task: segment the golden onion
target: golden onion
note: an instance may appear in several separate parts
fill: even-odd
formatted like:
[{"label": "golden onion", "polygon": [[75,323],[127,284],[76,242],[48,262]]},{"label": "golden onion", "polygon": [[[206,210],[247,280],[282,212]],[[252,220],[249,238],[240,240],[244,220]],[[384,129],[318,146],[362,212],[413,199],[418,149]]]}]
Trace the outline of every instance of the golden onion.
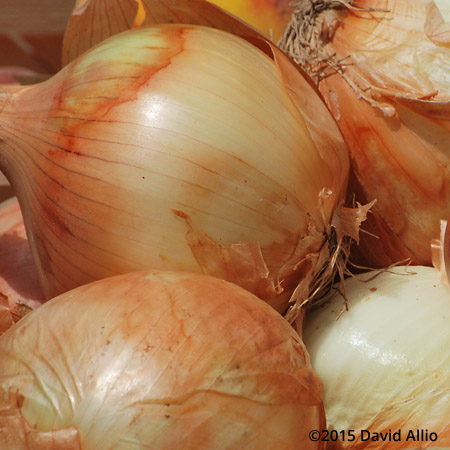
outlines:
[{"label": "golden onion", "polygon": [[37,263],[40,279],[47,298],[92,281],[122,273],[149,268],[188,271],[213,275],[239,284],[284,311],[292,294],[302,280],[307,280],[296,297],[307,297],[308,287],[327,264],[334,212],[344,198],[348,174],[348,154],[340,133],[330,113],[313,87],[282,52],[268,42],[262,50],[242,39],[222,31],[191,25],[162,25],[125,32],[112,37],[87,52],[46,82],[31,86],[2,87],[0,113],[0,166],[11,181],[21,204],[30,244]]},{"label": "golden onion", "polygon": [[187,449],[323,450],[323,443],[308,440],[309,430],[326,426],[321,398],[322,385],[311,369],[306,348],[291,326],[271,307],[236,285],[207,276],[182,273],[146,271],[118,276],[80,287],[51,300],[29,314],[0,337],[0,449],[5,450],[29,449],[40,450],[68,448],[88,450],[101,448],[102,450],[140,448],[165,449]]}]

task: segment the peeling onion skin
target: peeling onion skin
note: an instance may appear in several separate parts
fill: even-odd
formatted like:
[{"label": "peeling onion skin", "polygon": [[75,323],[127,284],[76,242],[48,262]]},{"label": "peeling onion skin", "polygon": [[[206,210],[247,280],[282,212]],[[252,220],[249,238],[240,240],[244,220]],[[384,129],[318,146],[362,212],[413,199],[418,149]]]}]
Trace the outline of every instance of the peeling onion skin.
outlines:
[{"label": "peeling onion skin", "polygon": [[[450,355],[448,351],[450,343],[450,288],[441,281],[439,271],[430,267],[416,266],[407,268],[399,267],[380,274],[368,282],[360,281],[370,279],[376,272],[362,274],[346,282],[346,292],[349,311],[344,313],[337,319],[342,310],[344,300],[340,295],[306,316],[303,338],[310,354],[312,365],[324,384],[324,403],[328,426],[337,430],[355,430],[355,437],[361,436],[360,430],[369,430],[373,433],[401,430],[402,441],[367,441],[341,442],[341,449],[394,450],[418,447],[450,447]],[[426,430],[437,434],[438,438],[434,443],[429,439],[425,442],[406,440],[410,430]]]},{"label": "peeling onion skin", "polygon": [[109,37],[124,31],[141,26],[145,27],[162,24],[170,24],[174,23],[200,25],[218,29],[242,36],[259,36],[260,32],[234,15],[227,12],[213,3],[203,0],[81,0],[77,0],[67,25],[64,35],[62,53],[62,62],[64,66],[97,44]]},{"label": "peeling onion skin", "polygon": [[322,444],[309,441],[308,431],[325,427],[322,399],[322,385],[310,366],[308,353],[302,341],[285,319],[261,300],[236,285],[209,276],[175,272],[145,271],[122,275],[83,286],[59,296],[33,311],[0,337],[0,449],[7,450],[22,448],[8,445],[9,441],[22,442],[28,433],[34,440],[33,450],[47,449],[50,435],[57,444],[61,438],[84,449],[152,448],[157,449],[282,449],[323,450]]},{"label": "peeling onion skin", "polygon": [[[349,149],[354,182],[351,194],[356,193],[356,199],[363,203],[377,199],[376,204],[363,227],[378,238],[362,233],[359,247],[352,253],[358,263],[372,268],[383,267],[409,259],[414,264],[431,265],[430,241],[439,237],[440,220],[450,216],[450,61],[449,4],[444,1],[412,0],[366,0],[362,2],[346,1],[298,0],[297,5],[314,5],[323,8],[309,24],[309,28],[322,32],[312,44],[313,53],[307,57],[296,50],[287,34],[281,47],[312,74],[322,68],[321,75],[315,79],[343,134]],[[372,8],[371,13],[345,8],[344,3],[359,9]],[[292,22],[289,28],[301,28]]]},{"label": "peeling onion skin", "polygon": [[0,335],[15,322],[31,310],[41,305],[45,299],[40,284],[26,235],[20,207],[16,198],[12,198],[0,203]]},{"label": "peeling onion skin", "polygon": [[[277,302],[282,294],[281,309],[287,309],[287,299],[308,269],[307,254],[318,252],[325,244],[333,211],[344,199],[349,169],[348,152],[333,118],[314,89],[282,52],[271,46],[272,57],[246,41],[225,32],[192,25],[163,25],[125,32],[110,38],[81,56],[48,81],[33,86],[4,88],[0,117],[0,164],[20,199],[32,251],[35,256],[44,293],[49,298],[88,282],[123,273],[150,268],[205,273],[238,283],[265,300]],[[318,195],[326,188],[332,193],[321,206]],[[231,263],[227,252],[231,245],[235,257]],[[216,264],[215,253],[222,259]]]}]

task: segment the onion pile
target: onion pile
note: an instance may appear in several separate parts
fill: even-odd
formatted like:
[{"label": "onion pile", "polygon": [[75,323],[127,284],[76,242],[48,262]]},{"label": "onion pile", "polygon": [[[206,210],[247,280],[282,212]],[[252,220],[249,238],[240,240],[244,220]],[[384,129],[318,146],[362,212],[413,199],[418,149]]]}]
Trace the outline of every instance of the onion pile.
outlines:
[{"label": "onion pile", "polygon": [[[0,448],[34,448],[222,448],[324,450],[324,443],[308,440],[309,431],[326,427],[322,399],[322,384],[311,368],[306,347],[289,323],[263,300],[285,313],[290,303],[306,301],[317,284],[330,282],[335,270],[328,257],[338,258],[345,235],[354,236],[367,210],[352,211],[342,206],[348,181],[348,154],[338,127],[309,79],[273,44],[250,31],[246,39],[201,25],[162,24],[121,33],[97,42],[98,34],[78,35],[73,56],[65,52],[65,68],[45,82],[29,86],[2,86],[0,90],[0,167],[10,181],[20,202],[27,234],[45,297],[52,300],[29,313],[0,337]],[[76,2],[75,17],[95,11],[94,2]],[[145,2],[139,2],[133,26],[146,22]],[[224,20],[235,30],[236,18]],[[176,1],[167,10],[178,11]],[[75,19],[68,30],[76,30]]]},{"label": "onion pile", "polygon": [[[346,281],[338,298],[305,315],[303,335],[314,367],[324,384],[324,403],[329,431],[335,433],[329,449],[365,449],[448,448],[450,444],[449,375],[449,344],[450,290],[448,286],[449,234],[446,223],[450,213],[450,46],[450,5],[448,1],[406,0],[300,0],[295,2],[293,17],[280,42],[281,47],[305,69],[317,85],[338,124],[348,146],[351,164],[348,200],[376,201],[367,220],[358,246],[352,249],[350,259],[360,265],[383,268],[386,272],[370,272]],[[386,269],[406,260],[418,267]],[[439,271],[429,267],[433,262]]]},{"label": "onion pile", "polygon": [[30,313],[0,338],[0,448],[5,449],[129,449],[133,448],[186,449],[287,449],[320,450],[324,445],[307,440],[308,430],[325,427],[321,397],[322,385],[310,367],[308,355],[303,343],[287,321],[262,301],[236,285],[204,275],[152,271],[126,274],[80,287],[50,301]]},{"label": "onion pile", "polygon": [[[65,34],[62,55],[63,69],[48,80],[29,86],[0,86],[0,165],[18,196],[25,223],[10,221],[19,212],[17,201],[0,210],[0,240],[15,235],[23,239],[0,249],[0,449],[98,448],[380,450],[450,448],[450,326],[450,230],[446,224],[450,213],[450,4],[444,0],[299,0],[278,47],[244,22],[205,0],[77,0]],[[349,261],[385,269],[350,277]],[[25,274],[33,255],[42,292]],[[245,18],[253,2],[246,0],[234,11]],[[405,259],[419,266],[391,269]],[[370,215],[360,242],[358,227]],[[32,253],[24,246],[24,226]],[[23,318],[19,308],[24,305],[31,311]],[[294,322],[305,344],[289,322]]]}]

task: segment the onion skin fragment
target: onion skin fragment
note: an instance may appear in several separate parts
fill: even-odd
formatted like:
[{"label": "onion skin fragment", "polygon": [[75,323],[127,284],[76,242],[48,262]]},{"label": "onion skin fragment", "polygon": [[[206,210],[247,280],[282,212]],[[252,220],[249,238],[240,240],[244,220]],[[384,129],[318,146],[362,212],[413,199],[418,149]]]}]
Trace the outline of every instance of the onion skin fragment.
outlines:
[{"label": "onion skin fragment", "polygon": [[449,152],[450,132],[450,49],[448,45],[448,6],[443,2],[420,0],[394,0],[337,1],[301,0],[296,3],[296,12],[283,37],[281,47],[297,61],[315,80],[343,134],[350,152],[352,187],[348,193],[362,203],[377,200],[364,228],[370,233],[361,235],[360,245],[354,252],[355,262],[370,267],[385,267],[408,259],[412,264],[431,265],[430,241],[439,238],[440,220],[450,216],[450,168]]},{"label": "onion skin fragment", "polygon": [[348,155],[341,133],[316,90],[291,61],[274,44],[266,43],[265,50],[226,32],[192,25],[163,25],[128,31],[110,38],[79,57],[48,81],[32,86],[11,86],[0,91],[0,164],[15,190],[22,206],[27,232],[46,299],[71,289],[105,277],[148,268],[205,273],[219,277],[224,273],[241,274],[230,260],[225,270],[203,262],[205,258],[192,250],[191,228],[214,242],[217,249],[246,248],[245,261],[260,261],[255,278],[231,279],[284,311],[290,306],[289,299],[303,277],[314,277],[323,268],[310,265],[310,258],[327,249],[334,210],[344,201],[349,169]]},{"label": "onion skin fragment", "polygon": [[[23,422],[38,435],[65,431],[86,450],[100,448],[107,450],[133,444],[141,448],[151,445],[155,449],[236,448],[255,449],[324,450],[323,443],[309,441],[308,434],[311,429],[322,429],[325,425],[322,402],[322,385],[310,367],[308,353],[302,341],[287,321],[262,301],[238,286],[209,276],[175,272],[146,271],[126,274],[85,285],[51,300],[29,314],[0,337],[0,447],[4,450],[17,450],[7,444],[10,435],[24,436]],[[34,450],[49,448],[37,445]]]},{"label": "onion skin fragment", "polygon": [[42,304],[45,300],[39,281],[31,251],[27,240],[25,228],[19,204],[16,198],[12,198],[0,204],[0,335],[27,313]]},{"label": "onion skin fragment", "polygon": [[260,32],[245,22],[209,1],[201,0],[132,0],[116,0],[112,3],[108,0],[77,0],[64,34],[62,54],[62,65],[65,66],[89,49],[111,36],[139,26],[148,26],[170,24],[184,24],[197,25],[215,28],[240,36],[256,38],[262,36]]}]

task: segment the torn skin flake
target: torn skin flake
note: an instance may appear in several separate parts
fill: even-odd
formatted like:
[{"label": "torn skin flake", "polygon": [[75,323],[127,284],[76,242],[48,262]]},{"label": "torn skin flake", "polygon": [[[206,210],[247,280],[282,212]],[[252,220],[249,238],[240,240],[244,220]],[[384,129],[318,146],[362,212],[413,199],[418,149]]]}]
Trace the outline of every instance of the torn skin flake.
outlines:
[{"label": "torn skin flake", "polygon": [[444,283],[450,286],[450,254],[449,250],[450,240],[450,228],[447,220],[441,220],[440,227],[440,235],[439,239],[433,239],[431,242],[432,264],[441,274],[441,278]]},{"label": "torn skin flake", "polygon": [[8,329],[12,326],[14,322],[9,308],[9,303],[8,296],[7,296],[0,292],[0,336]]},{"label": "torn skin flake", "polygon": [[7,397],[0,401],[0,441],[6,444],[8,448],[43,450],[55,450],[64,448],[66,450],[82,450],[82,448],[78,430],[74,427],[45,431],[40,431],[31,426],[24,417],[21,410],[24,399],[19,392],[10,391]]},{"label": "torn skin flake", "polygon": [[[339,206],[334,213],[329,233],[320,232],[311,222],[308,235],[299,237],[297,245],[282,266],[270,271],[263,250],[258,242],[240,243],[233,243],[227,246],[220,243],[194,224],[190,216],[183,211],[173,210],[174,214],[185,221],[187,228],[185,237],[189,246],[203,273],[232,282],[246,289],[273,306],[292,323],[300,313],[302,307],[323,297],[324,291],[328,291],[337,274],[342,280],[346,272],[346,268],[350,246],[353,240],[358,242],[360,225],[366,218],[369,210],[375,202],[372,202],[365,206],[358,204],[356,208]],[[277,302],[277,297],[283,300]]]}]

